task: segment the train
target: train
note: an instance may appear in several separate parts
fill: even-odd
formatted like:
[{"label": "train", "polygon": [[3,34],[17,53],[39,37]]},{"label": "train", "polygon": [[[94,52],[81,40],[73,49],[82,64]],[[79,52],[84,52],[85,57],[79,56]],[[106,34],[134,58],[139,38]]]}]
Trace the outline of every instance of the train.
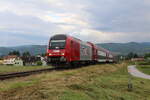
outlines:
[{"label": "train", "polygon": [[64,34],[59,34],[52,36],[49,41],[47,48],[47,62],[50,64],[56,64],[60,63],[76,65],[81,64],[94,64],[100,62],[98,63],[105,62],[114,62],[115,60],[114,54],[110,52],[110,51],[96,45],[90,42],[86,42],[72,36]]}]

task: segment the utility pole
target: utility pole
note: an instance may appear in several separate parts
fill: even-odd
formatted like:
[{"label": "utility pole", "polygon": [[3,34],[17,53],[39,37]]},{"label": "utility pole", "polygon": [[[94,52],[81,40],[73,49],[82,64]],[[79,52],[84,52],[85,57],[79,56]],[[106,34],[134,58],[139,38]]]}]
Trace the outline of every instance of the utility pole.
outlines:
[{"label": "utility pole", "polygon": [[[133,90],[132,77],[130,74],[128,74],[128,91],[132,91]],[[129,72],[128,72],[129,73]]]}]

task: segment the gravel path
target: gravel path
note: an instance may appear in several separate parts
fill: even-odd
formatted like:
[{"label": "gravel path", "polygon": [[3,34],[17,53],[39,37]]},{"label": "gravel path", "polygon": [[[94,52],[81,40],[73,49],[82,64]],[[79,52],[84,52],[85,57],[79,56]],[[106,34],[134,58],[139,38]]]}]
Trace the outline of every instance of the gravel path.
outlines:
[{"label": "gravel path", "polygon": [[150,75],[145,74],[141,72],[137,69],[135,65],[130,65],[132,66],[128,66],[128,72],[132,75],[136,77],[145,78],[146,79],[150,79]]}]

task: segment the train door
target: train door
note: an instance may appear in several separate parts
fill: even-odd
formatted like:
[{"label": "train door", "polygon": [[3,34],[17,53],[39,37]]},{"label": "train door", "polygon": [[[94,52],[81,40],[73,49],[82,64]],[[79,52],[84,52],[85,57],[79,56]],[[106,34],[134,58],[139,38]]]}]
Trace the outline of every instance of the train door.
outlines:
[{"label": "train door", "polygon": [[75,59],[75,46],[74,48],[75,44],[72,40],[71,42],[71,47],[70,45],[71,49],[71,61]]}]

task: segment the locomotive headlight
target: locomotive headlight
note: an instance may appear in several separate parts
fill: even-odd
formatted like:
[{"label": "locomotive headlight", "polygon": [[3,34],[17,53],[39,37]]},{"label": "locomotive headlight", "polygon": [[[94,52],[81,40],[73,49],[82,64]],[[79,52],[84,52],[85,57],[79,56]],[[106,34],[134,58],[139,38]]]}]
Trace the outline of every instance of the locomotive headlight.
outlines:
[{"label": "locomotive headlight", "polygon": [[66,55],[63,53],[61,53],[61,55]]},{"label": "locomotive headlight", "polygon": [[50,56],[53,54],[49,53],[49,57]]}]

